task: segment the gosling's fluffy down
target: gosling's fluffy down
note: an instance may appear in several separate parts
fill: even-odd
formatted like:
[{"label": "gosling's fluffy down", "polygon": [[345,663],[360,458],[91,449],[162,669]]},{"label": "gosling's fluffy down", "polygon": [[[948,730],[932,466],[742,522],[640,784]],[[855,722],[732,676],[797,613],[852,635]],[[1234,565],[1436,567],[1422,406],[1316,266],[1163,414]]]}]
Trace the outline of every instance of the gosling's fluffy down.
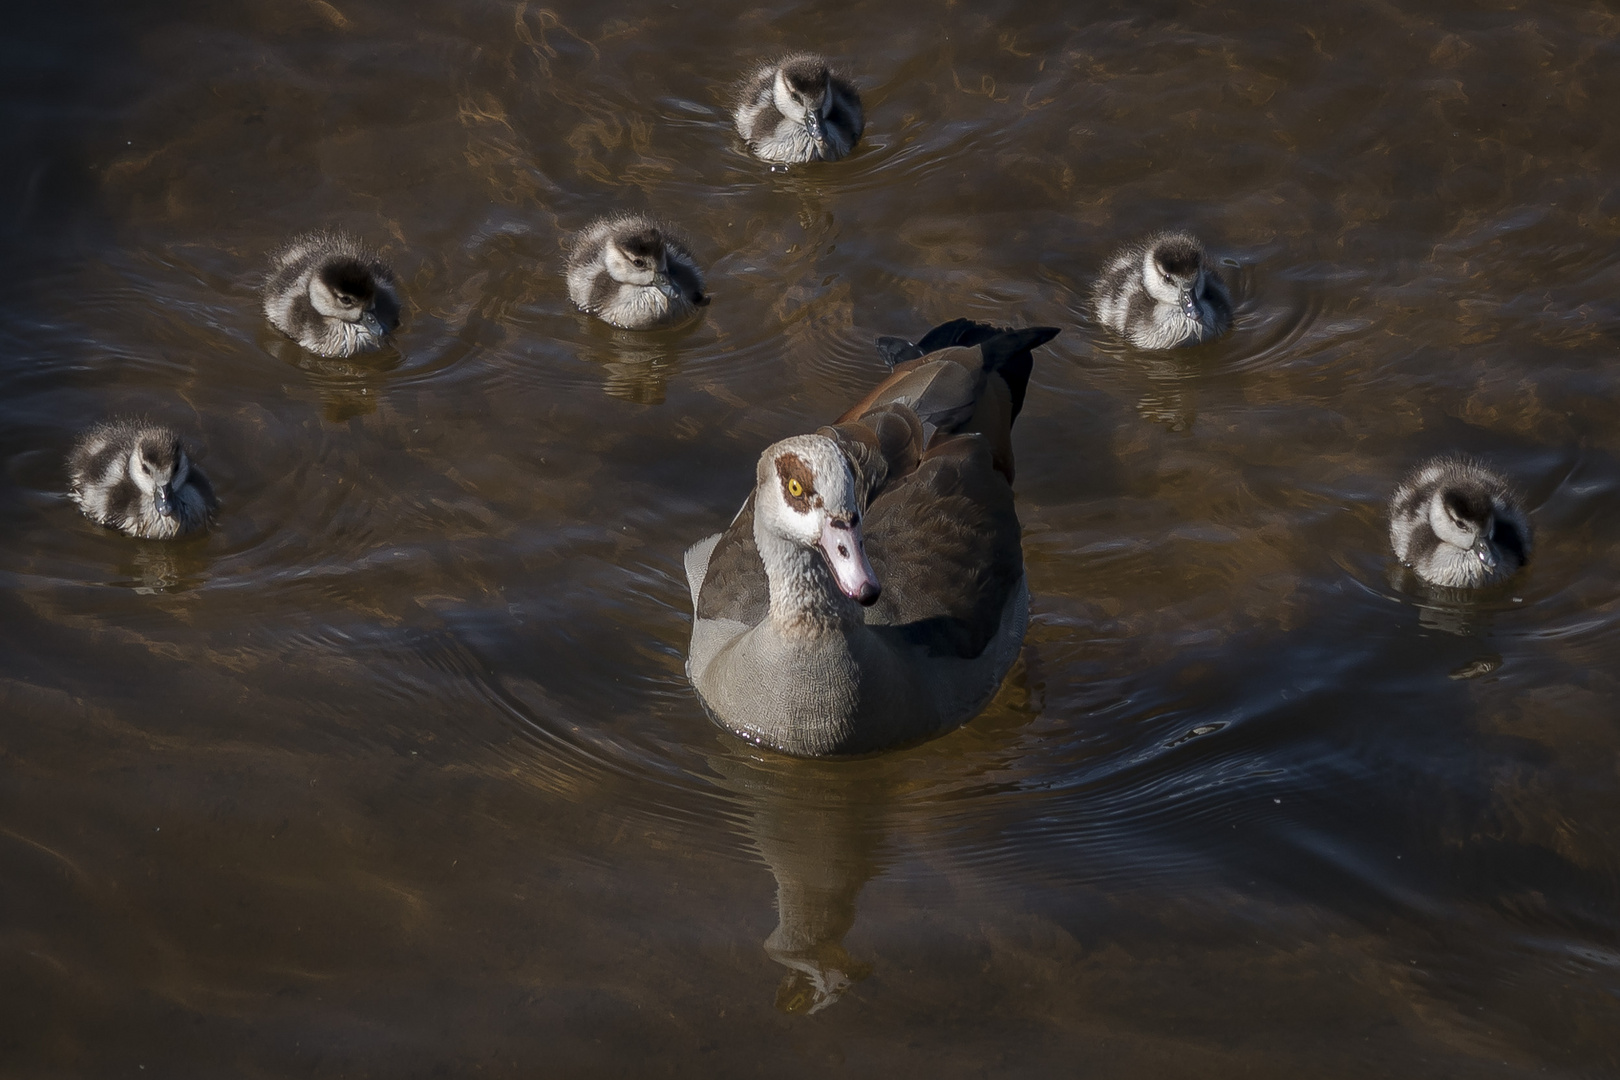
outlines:
[{"label": "gosling's fluffy down", "polygon": [[202,529],[218,504],[206,477],[195,467],[178,434],[170,428],[136,419],[114,419],[90,429],[77,440],[69,456],[70,498],[90,520],[139,538],[170,539]]},{"label": "gosling's fluffy down", "polygon": [[739,86],[733,121],[752,154],[765,161],[783,163],[838,160],[850,154],[865,128],[860,96],[849,81],[833,71],[824,57],[800,53],[760,67]]},{"label": "gosling's fluffy down", "polygon": [[1217,272],[1209,266],[1204,250],[1197,238],[1186,232],[1163,232],[1123,248],[1109,260],[1093,291],[1093,305],[1096,318],[1138,349],[1161,349],[1196,344],[1224,333],[1232,323],[1232,307],[1229,293]]},{"label": "gosling's fluffy down", "polygon": [[567,262],[566,275],[570,297],[579,309],[623,329],[651,329],[683,322],[708,302],[701,272],[686,242],[664,224],[643,215],[627,214],[602,218],[587,226],[576,240]]},{"label": "gosling's fluffy down", "polygon": [[401,305],[395,274],[382,259],[353,237],[341,232],[309,233],[290,242],[271,257],[272,267],[263,287],[263,310],[271,325],[306,349],[324,357],[346,357],[380,348],[386,335],[399,326]]},{"label": "gosling's fluffy down", "polygon": [[1428,583],[1454,588],[1476,588],[1502,581],[1522,568],[1532,551],[1532,526],[1504,479],[1478,461],[1460,456],[1442,456],[1429,460],[1414,470],[1396,490],[1390,502],[1390,540],[1397,558]]}]

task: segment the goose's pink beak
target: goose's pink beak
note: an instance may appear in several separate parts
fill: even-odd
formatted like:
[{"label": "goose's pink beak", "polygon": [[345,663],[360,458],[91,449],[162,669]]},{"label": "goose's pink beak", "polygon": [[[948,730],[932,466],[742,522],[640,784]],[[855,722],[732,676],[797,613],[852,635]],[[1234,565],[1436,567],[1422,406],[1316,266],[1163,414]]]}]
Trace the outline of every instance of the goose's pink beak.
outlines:
[{"label": "goose's pink beak", "polygon": [[859,523],[829,517],[822,527],[819,545],[841,591],[864,606],[869,606],[878,599],[882,588],[865,553]]}]

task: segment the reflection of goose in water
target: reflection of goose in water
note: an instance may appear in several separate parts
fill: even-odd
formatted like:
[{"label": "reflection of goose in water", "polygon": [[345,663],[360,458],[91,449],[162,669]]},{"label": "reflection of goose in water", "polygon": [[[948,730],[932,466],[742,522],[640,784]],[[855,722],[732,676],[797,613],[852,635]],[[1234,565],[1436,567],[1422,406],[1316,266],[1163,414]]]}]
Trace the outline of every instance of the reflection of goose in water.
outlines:
[{"label": "reflection of goose in water", "polygon": [[763,944],[768,956],[787,970],[777,990],[776,1007],[787,1013],[813,1014],[833,1004],[870,972],[870,966],[853,958],[841,943],[855,922],[859,893],[880,868],[878,857],[885,839],[889,799],[887,787],[868,776],[852,776],[837,768],[804,761],[768,757],[741,747],[736,755],[716,756],[710,763],[747,810],[747,833],[776,879],[778,924]]},{"label": "reflection of goose in water", "polygon": [[685,556],[695,614],[687,673],[718,722],[750,741],[803,757],[869,753],[939,735],[960,725],[988,705],[1020,650],[1028,611],[1019,526],[1013,503],[1011,428],[1023,402],[1036,348],[1056,335],[1053,329],[1002,330],[961,319],[934,329],[917,344],[886,338],[880,345],[896,364],[895,373],[832,426],[775,443],[758,460],[755,490],[726,531],[698,543]]}]

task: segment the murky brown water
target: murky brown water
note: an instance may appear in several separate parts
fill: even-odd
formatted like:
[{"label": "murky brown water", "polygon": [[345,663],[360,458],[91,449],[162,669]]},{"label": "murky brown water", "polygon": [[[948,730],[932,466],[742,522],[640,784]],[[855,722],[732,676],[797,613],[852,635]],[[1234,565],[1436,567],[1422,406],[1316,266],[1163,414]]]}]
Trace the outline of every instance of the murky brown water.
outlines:
[{"label": "murky brown water", "polygon": [[[683,1075],[1602,1076],[1620,1068],[1620,59],[1620,17],[1599,4],[1473,5],[868,4],[789,7],[250,0],[240,4],[44,5],[8,15],[0,111],[6,134],[0,249],[0,1071],[9,1076]],[[882,374],[870,340],[960,316],[1067,328],[1040,356],[1016,444],[1034,613],[1024,656],[992,710],[949,738],[872,761],[820,766],[752,752],[707,722],[681,672],[690,618],[680,553],[735,511],[763,445],[834,416]],[[1484,454],[1523,487],[1540,533],[1538,558],[1512,588],[1468,608],[1427,602],[1389,571],[1381,501],[1414,460],[1448,448]],[[355,364],[312,360],[262,326],[253,291],[266,252],[295,231],[336,223],[384,245],[411,297],[397,351]],[[214,534],[170,547],[91,528],[62,496],[61,461],[76,430],[101,416],[143,410],[190,431],[225,506]],[[1200,230],[1237,285],[1239,329],[1221,343],[1165,358],[1118,350],[1087,323],[1081,302],[1092,271],[1118,242],[1170,224]],[[714,306],[687,332],[618,335],[571,312],[558,269],[569,231],[615,208],[649,209],[679,221],[709,264]],[[723,112],[727,84],[759,56],[807,44],[848,59],[868,103],[868,140],[848,163],[775,173],[741,155]]]}]

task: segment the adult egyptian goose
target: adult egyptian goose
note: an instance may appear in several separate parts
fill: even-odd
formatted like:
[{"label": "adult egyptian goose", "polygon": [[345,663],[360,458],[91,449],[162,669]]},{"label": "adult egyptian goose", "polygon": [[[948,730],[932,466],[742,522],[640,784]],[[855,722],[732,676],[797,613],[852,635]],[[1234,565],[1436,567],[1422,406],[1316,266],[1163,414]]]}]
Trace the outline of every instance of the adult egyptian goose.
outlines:
[{"label": "adult egyptian goose", "polygon": [[1162,349],[1196,344],[1224,333],[1233,322],[1230,296],[1218,273],[1208,266],[1203,246],[1194,236],[1185,232],[1164,232],[1128,246],[1113,255],[1093,290],[1093,307],[1097,320],[1140,349]]},{"label": "adult egyptian goose", "polygon": [[275,328],[311,352],[324,357],[342,358],[380,348],[385,337],[399,325],[401,304],[394,274],[384,261],[353,237],[340,233],[312,233],[293,240],[271,256],[272,268],[263,285],[262,306],[267,319]]},{"label": "adult egyptian goose", "polygon": [[819,160],[836,161],[850,154],[865,128],[860,96],[849,81],[831,70],[825,58],[801,53],[758,68],[740,87],[733,115],[735,126],[753,155],[767,162],[802,163]]},{"label": "adult egyptian goose", "polygon": [[78,437],[68,459],[69,497],[91,521],[142,539],[170,539],[204,528],[217,503],[209,482],[193,464],[179,436],[170,428],[134,419],[121,419],[104,422]]},{"label": "adult egyptian goose", "polygon": [[1480,462],[1460,456],[1440,456],[1427,461],[1411,473],[1396,490],[1390,502],[1390,540],[1397,558],[1428,583],[1454,588],[1476,588],[1500,582],[1518,571],[1528,561],[1532,544],[1531,525],[1505,480]]},{"label": "adult egyptian goose", "polygon": [[711,301],[703,290],[703,277],[687,243],[666,225],[642,215],[628,214],[597,219],[582,231],[572,247],[565,271],[571,300],[583,311],[623,329],[650,329],[681,323]]},{"label": "adult egyptian goose", "polygon": [[960,319],[933,329],[916,344],[892,338],[879,341],[895,373],[830,426],[775,443],[759,457],[754,491],[726,531],[699,542],[685,556],[695,615],[687,671],[703,702],[718,722],[744,739],[798,756],[839,756],[874,752],[929,738],[957,727],[986,707],[1018,654],[1027,622],[1028,597],[1012,488],[1011,426],[1021,408],[1033,363],[1032,350],[1059,333],[1050,327],[1008,331]]}]

